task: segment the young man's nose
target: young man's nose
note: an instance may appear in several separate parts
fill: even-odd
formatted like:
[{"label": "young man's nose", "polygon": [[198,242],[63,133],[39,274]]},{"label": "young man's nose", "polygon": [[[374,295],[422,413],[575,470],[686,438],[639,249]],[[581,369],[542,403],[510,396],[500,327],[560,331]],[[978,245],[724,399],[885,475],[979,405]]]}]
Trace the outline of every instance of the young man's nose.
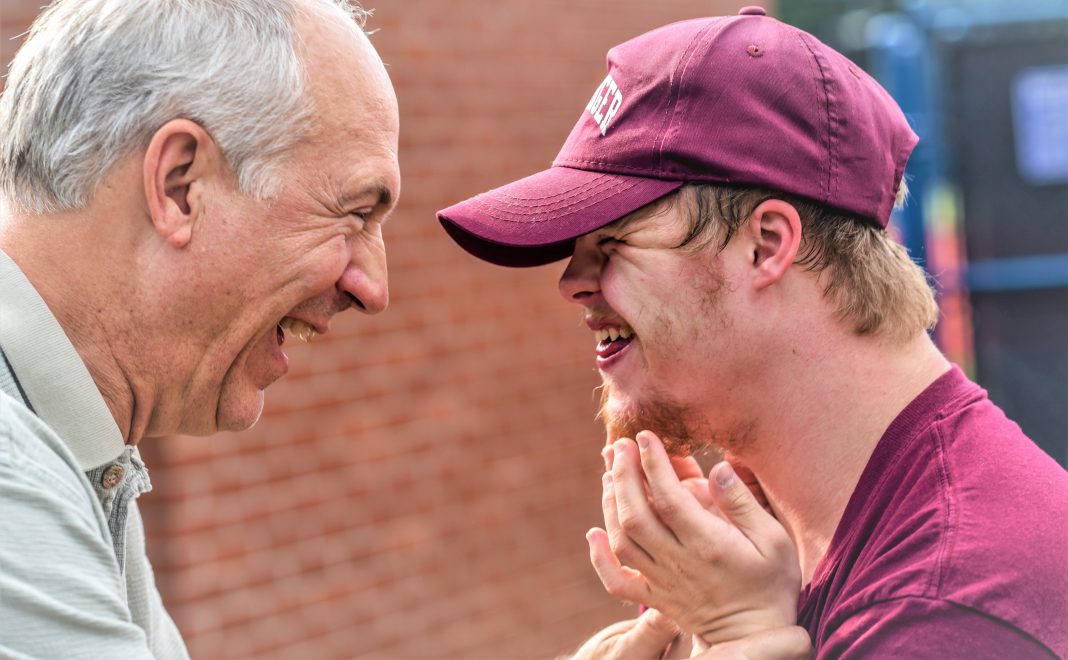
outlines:
[{"label": "young man's nose", "polygon": [[582,304],[589,304],[600,292],[600,274],[604,259],[604,255],[589,234],[577,239],[573,254],[559,282],[559,290],[566,301]]}]

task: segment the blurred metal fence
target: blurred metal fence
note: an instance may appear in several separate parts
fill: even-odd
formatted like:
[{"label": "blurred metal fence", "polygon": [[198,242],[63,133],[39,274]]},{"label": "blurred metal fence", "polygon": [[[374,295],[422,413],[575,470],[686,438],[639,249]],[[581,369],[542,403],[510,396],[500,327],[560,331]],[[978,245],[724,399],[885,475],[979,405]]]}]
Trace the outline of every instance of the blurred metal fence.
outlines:
[{"label": "blurred metal fence", "polygon": [[1068,3],[1063,0],[872,0],[868,1],[814,0],[803,3],[781,3],[782,17],[803,27],[855,58],[896,97],[921,139],[907,170],[912,200],[895,222],[904,244],[939,284],[943,317],[935,336],[942,349],[989,390],[992,398],[1046,451],[1063,465],[1068,465]]}]

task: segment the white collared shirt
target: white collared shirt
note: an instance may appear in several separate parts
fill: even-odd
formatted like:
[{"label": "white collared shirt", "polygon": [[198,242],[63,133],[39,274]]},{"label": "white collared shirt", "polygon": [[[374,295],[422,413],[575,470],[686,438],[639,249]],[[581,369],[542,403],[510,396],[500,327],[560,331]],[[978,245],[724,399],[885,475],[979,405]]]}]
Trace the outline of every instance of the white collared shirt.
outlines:
[{"label": "white collared shirt", "polygon": [[135,446],[127,446],[88,370],[47,305],[9,256],[0,250],[0,593],[0,656],[54,658],[189,658],[184,642],[162,604],[144,546],[144,532],[136,497],[152,488]]}]

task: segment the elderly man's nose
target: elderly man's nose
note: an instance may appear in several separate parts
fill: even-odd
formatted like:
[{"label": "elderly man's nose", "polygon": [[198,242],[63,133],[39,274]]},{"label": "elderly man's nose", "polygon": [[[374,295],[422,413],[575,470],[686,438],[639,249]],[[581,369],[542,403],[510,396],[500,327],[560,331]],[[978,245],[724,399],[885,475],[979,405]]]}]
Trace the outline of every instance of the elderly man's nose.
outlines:
[{"label": "elderly man's nose", "polygon": [[388,280],[384,256],[379,264],[350,264],[343,274],[338,283],[338,288],[348,300],[351,306],[367,314],[376,314],[385,310],[389,303]]}]

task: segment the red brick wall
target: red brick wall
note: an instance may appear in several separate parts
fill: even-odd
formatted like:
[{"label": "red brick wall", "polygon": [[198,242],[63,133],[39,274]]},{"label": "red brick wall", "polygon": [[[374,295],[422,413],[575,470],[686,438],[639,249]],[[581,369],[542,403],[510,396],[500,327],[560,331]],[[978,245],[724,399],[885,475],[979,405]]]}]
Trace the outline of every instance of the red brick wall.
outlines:
[{"label": "red brick wall", "polygon": [[[436,208],[547,166],[604,74],[604,53],[611,45],[668,21],[711,13],[731,13],[745,2],[734,0],[500,0],[380,0],[369,28],[397,88],[401,110],[402,201],[387,227],[392,303],[379,317],[339,316],[330,335],[306,347],[290,342],[291,374],[269,391],[265,416],[253,430],[241,434],[145,441],[143,448],[156,490],[142,500],[160,589],[195,657],[537,658],[565,651],[601,626],[631,613],[604,594],[589,564],[583,532],[599,522],[600,428],[595,424],[593,342],[577,311],[560,299],[555,286],[563,264],[532,270],[508,270],[476,262],[448,241],[433,216]],[[41,0],[0,0],[2,58],[5,63]]]}]

